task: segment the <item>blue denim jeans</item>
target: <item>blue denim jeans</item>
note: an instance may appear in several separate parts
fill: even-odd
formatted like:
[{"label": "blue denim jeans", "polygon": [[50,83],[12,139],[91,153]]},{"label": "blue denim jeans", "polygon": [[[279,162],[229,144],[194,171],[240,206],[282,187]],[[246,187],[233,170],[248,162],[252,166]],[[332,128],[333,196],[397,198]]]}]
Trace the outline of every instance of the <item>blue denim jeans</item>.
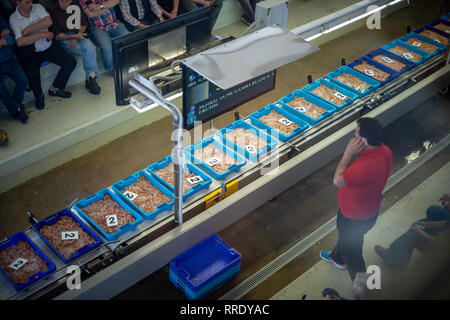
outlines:
[{"label": "blue denim jeans", "polygon": [[105,70],[109,71],[113,70],[113,62],[112,43],[112,39],[121,36],[128,34],[130,32],[126,28],[122,22],[118,22],[118,26],[115,29],[111,27],[109,28],[108,32],[102,29],[95,29],[91,31],[90,36],[92,40],[100,49]]},{"label": "blue denim jeans", "polygon": [[[4,103],[8,110],[11,114],[17,112],[23,99],[25,90],[28,84],[28,80],[21,66],[15,58],[13,58],[6,62],[0,63],[0,100]],[[12,97],[7,89],[4,85],[2,79],[5,74],[9,76],[15,83],[15,86]]]},{"label": "blue denim jeans", "polygon": [[61,40],[57,41],[59,46],[65,49],[66,52],[71,55],[76,55],[81,56],[83,64],[83,68],[86,74],[86,80],[89,80],[89,72],[95,72],[95,76],[98,77],[97,57],[95,45],[88,39],[84,40],[79,40],[78,45],[73,48],[70,47],[70,40]]}]

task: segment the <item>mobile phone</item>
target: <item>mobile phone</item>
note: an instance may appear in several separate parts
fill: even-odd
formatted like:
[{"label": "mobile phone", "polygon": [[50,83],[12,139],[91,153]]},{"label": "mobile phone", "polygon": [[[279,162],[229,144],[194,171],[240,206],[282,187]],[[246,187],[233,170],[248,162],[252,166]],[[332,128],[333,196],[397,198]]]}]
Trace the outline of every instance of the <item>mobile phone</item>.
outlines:
[{"label": "mobile phone", "polygon": [[365,146],[368,146],[368,143],[366,138],[364,137],[362,137],[362,139],[364,143]]}]

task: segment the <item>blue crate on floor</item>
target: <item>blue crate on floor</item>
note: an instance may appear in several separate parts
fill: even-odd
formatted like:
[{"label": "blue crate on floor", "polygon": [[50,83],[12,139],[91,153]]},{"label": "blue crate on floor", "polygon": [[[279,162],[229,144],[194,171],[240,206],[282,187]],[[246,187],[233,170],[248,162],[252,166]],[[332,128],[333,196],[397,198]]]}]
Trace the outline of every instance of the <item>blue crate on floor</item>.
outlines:
[{"label": "blue crate on floor", "polygon": [[203,292],[206,288],[210,288],[222,282],[224,275],[229,275],[235,271],[240,264],[241,255],[235,250],[231,248],[219,237],[215,233],[199,243],[170,261],[169,270],[191,291],[197,293]]},{"label": "blue crate on floor", "polygon": [[[126,232],[130,231],[134,231],[139,224],[143,221],[141,216],[138,214],[129,206],[116,195],[108,189],[104,189],[76,203],[74,207],[81,216],[93,227],[108,241],[112,241],[117,240],[120,236]],[[104,199],[104,198],[107,193],[113,200],[119,204],[121,208],[127,211],[134,217],[135,221],[134,223],[127,223],[119,227],[117,232],[113,233],[107,233],[84,212],[83,209],[91,204]]]},{"label": "blue crate on floor", "polygon": [[[242,120],[238,120],[216,132],[220,138],[223,144],[224,144],[231,149],[245,156],[245,157],[253,162],[257,162],[262,156],[275,148],[278,144],[276,139]],[[232,141],[226,138],[224,134],[231,132],[237,128],[241,128],[249,130],[263,140],[266,141],[267,145],[258,149],[257,151],[252,153],[240,146],[236,144]]]},{"label": "blue crate on floor", "polygon": [[[330,73],[326,76],[330,81],[336,83],[341,86],[357,94],[360,98],[375,90],[380,87],[381,83],[378,81],[368,76],[364,75],[353,69],[345,65]],[[352,75],[369,84],[371,86],[362,92],[347,85],[335,79],[344,73]]]},{"label": "blue crate on floor", "polygon": [[[64,263],[68,263],[80,257],[90,251],[98,247],[102,244],[102,240],[87,226],[75,215],[71,211],[71,210],[67,208],[55,214],[50,216],[43,220],[33,225],[32,227],[43,241],[45,243],[57,254]],[[68,216],[79,224],[83,230],[89,234],[95,241],[94,243],[85,246],[81,248],[77,251],[68,259],[64,258],[60,252],[40,233],[40,229],[45,226],[50,226],[55,224],[62,216]],[[66,231],[72,231],[71,229]]]},{"label": "blue crate on floor", "polygon": [[443,45],[432,40],[417,33],[413,32],[412,32],[398,39],[399,41],[406,44],[409,39],[414,38],[419,40],[417,44],[415,45],[411,45],[419,49],[421,48],[421,43],[424,42],[431,44],[438,47],[434,52],[430,53],[430,58],[433,57],[441,52],[445,50],[446,46]]},{"label": "blue crate on floor", "polygon": [[204,288],[199,291],[194,291],[190,289],[179,275],[174,272],[170,271],[169,274],[169,280],[178,288],[182,290],[189,300],[197,300],[202,299],[206,297],[227,282],[231,280],[239,274],[241,265],[239,264],[221,276]]},{"label": "blue crate on floor", "polygon": [[[197,192],[203,189],[208,189],[213,180],[200,170],[193,165],[187,162],[187,167],[191,173],[201,177],[204,181],[195,184],[184,193],[183,197],[183,201],[184,201],[191,196]],[[174,187],[169,184],[156,173],[156,171],[160,170],[166,167],[172,163],[173,155],[170,155],[165,158],[147,167],[147,171],[156,179],[162,184],[168,188],[172,192],[174,192]],[[185,181],[182,182],[185,183]]]},{"label": "blue crate on floor", "polygon": [[[382,86],[391,81],[400,75],[401,72],[398,72],[384,66],[370,59],[366,56],[365,56],[349,64],[348,66],[354,69],[354,66],[358,65],[365,61],[369,64],[372,65],[378,69],[388,73],[390,76],[383,81],[377,80],[381,83],[381,87]],[[359,72],[359,71],[355,69],[355,71]],[[371,75],[366,74],[369,76]]]},{"label": "blue crate on floor", "polygon": [[[392,53],[417,65],[421,64],[430,58],[431,55],[425,51],[419,49],[411,45],[402,42],[397,40],[395,40],[390,43],[383,46],[382,48],[386,51],[392,52]],[[397,45],[406,49],[421,56],[421,58],[417,61],[413,61],[412,58],[407,58],[406,53],[402,55],[397,54],[389,50],[392,48],[396,46],[398,46]]]},{"label": "blue crate on floor", "polygon": [[[145,219],[154,220],[158,214],[164,211],[170,211],[174,204],[174,197],[173,193],[151,176],[143,170],[138,172],[114,184],[113,184],[112,188],[122,199]],[[138,181],[141,176],[145,177],[149,182],[165,195],[171,199],[171,201],[163,203],[156,207],[153,212],[145,212],[141,209],[132,201],[128,197],[123,194],[124,189]]]},{"label": "blue crate on floor", "polygon": [[[249,115],[252,125],[253,125],[259,128],[267,130],[270,134],[282,141],[285,142],[300,134],[309,127],[308,123],[292,114],[278,107],[273,104],[270,104],[265,107]],[[291,134],[287,135],[283,134],[278,130],[273,128],[259,120],[263,116],[269,114],[273,110],[279,114],[283,116],[288,120],[295,123],[300,126],[293,130]]]},{"label": "blue crate on floor", "polygon": [[[237,153],[229,149],[224,145],[217,141],[212,137],[208,137],[184,149],[186,155],[189,160],[193,163],[198,166],[212,176],[215,180],[225,180],[226,177],[233,172],[239,172],[240,168],[246,164],[246,160]],[[225,172],[218,172],[201,160],[194,156],[195,152],[206,147],[211,143],[215,145],[218,149],[223,151],[231,158],[235,159],[235,163],[229,166]]]},{"label": "blue crate on floor", "polygon": [[56,268],[53,262],[46,256],[42,252],[31,240],[25,233],[21,231],[14,235],[10,237],[4,242],[0,246],[0,251],[14,245],[20,241],[26,241],[40,257],[46,261],[48,265],[48,268],[46,272],[39,272],[29,277],[28,282],[21,284],[14,284],[1,267],[0,272],[4,275],[10,284],[14,287],[16,291],[19,291],[47,276],[54,272]]},{"label": "blue crate on floor", "polygon": [[[341,86],[331,82],[323,78],[321,78],[317,80],[306,86],[302,88],[302,90],[307,92],[331,104],[338,111],[342,110],[350,105],[354,102],[354,100],[358,98],[357,94],[353,92],[348,90]],[[322,84],[332,89],[334,89],[338,91],[342,94],[348,97],[349,97],[342,105],[338,105],[331,102],[311,92],[313,90],[320,86]]]},{"label": "blue crate on floor", "polygon": [[[449,34],[446,33],[434,28],[429,25],[425,25],[413,31],[414,32],[419,34],[420,36],[420,32],[424,31],[425,30],[430,30],[448,39],[449,39]],[[445,43],[441,43],[441,42],[437,40],[431,39],[433,41],[440,44],[445,45],[446,45]],[[426,38],[428,38],[427,36]]]}]

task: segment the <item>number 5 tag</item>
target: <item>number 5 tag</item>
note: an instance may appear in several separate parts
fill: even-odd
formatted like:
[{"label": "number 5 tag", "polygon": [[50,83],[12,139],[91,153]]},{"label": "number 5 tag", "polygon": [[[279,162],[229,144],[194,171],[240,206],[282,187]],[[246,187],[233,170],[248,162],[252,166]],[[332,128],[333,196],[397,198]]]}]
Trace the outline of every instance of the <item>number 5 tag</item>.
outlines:
[{"label": "number 5 tag", "polygon": [[27,261],[28,263],[28,260],[24,258],[20,258],[16,259],[11,265],[8,266],[11,268],[15,270],[17,270],[21,268]]},{"label": "number 5 tag", "polygon": [[110,215],[106,216],[107,227],[111,227],[119,225],[118,224],[118,222],[117,215]]}]

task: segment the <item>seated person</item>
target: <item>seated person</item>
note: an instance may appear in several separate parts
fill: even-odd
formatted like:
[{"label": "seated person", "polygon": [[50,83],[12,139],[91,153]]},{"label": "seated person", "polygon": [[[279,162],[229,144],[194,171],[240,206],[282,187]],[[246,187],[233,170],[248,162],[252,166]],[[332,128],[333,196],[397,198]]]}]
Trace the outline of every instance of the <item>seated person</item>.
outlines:
[{"label": "seated person", "polygon": [[[9,27],[6,21],[0,16],[0,98],[14,119],[26,123],[28,119],[28,116],[25,112],[22,102],[28,81],[21,66],[13,56],[13,46],[15,42],[14,34]],[[4,85],[2,79],[4,75],[8,75],[15,83],[14,91],[12,97]]]},{"label": "seated person", "polygon": [[212,7],[212,12],[211,31],[215,24],[223,4],[222,5],[222,0],[157,0],[160,7],[162,11],[164,16],[168,18],[173,18],[180,14],[186,13],[191,11],[198,10],[197,5],[201,5],[205,7],[210,6]]},{"label": "seated person", "polygon": [[112,39],[129,33],[124,24],[117,19],[113,8],[119,4],[119,0],[109,0],[105,1],[101,0],[79,0],[80,6],[87,17],[91,28],[90,35],[91,39],[100,49],[105,70],[113,72],[113,66]]},{"label": "seated person", "polygon": [[436,237],[443,231],[448,231],[449,229],[450,211],[449,213],[450,194],[446,194],[441,197],[442,206],[430,206],[426,211],[427,218],[420,220],[413,224],[408,231],[393,242],[388,249],[386,249],[380,246],[375,246],[375,251],[378,256],[380,256],[387,265],[393,268],[399,268],[404,267],[408,264],[413,252],[414,248],[416,248],[421,251],[425,251],[429,249],[437,239]]},{"label": "seated person", "polygon": [[86,74],[85,87],[89,92],[96,95],[100,93],[101,89],[96,82],[98,75],[96,47],[87,37],[86,30],[88,26],[88,22],[86,17],[80,8],[81,15],[80,24],[80,29],[69,29],[67,23],[73,14],[66,11],[69,6],[72,5],[78,6],[78,3],[73,0],[58,0],[51,10],[50,15],[53,23],[51,30],[54,34],[56,41],[60,47],[64,48],[68,54],[81,56],[83,63],[83,67]]},{"label": "seated person", "polygon": [[125,25],[129,31],[134,31],[140,29],[145,28],[154,23],[164,20],[161,10],[156,0],[120,0],[119,4],[123,19]]},{"label": "seated person", "polygon": [[41,86],[40,71],[41,64],[45,61],[49,61],[61,67],[57,74],[53,83],[49,90],[49,95],[65,98],[71,98],[71,93],[65,90],[69,78],[76,65],[76,60],[52,42],[53,34],[47,30],[52,24],[50,16],[40,4],[33,4],[32,0],[16,0],[17,4],[16,11],[10,16],[10,25],[15,35],[19,59],[28,78],[31,90],[33,91],[36,102],[36,108],[41,109],[45,108],[44,97]]}]

